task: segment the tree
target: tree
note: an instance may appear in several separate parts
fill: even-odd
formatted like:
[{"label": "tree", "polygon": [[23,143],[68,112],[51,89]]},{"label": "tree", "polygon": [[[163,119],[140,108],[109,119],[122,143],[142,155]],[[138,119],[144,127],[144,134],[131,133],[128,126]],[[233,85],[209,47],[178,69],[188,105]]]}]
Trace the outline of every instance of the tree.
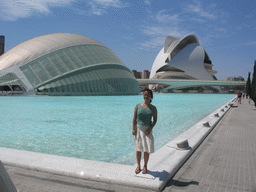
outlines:
[{"label": "tree", "polygon": [[249,71],[248,76],[248,78],[246,84],[246,93],[250,98],[251,96],[251,81],[250,77],[251,73]]},{"label": "tree", "polygon": [[256,108],[256,59],[254,63],[254,68],[252,80],[252,87],[251,98],[254,102]]}]

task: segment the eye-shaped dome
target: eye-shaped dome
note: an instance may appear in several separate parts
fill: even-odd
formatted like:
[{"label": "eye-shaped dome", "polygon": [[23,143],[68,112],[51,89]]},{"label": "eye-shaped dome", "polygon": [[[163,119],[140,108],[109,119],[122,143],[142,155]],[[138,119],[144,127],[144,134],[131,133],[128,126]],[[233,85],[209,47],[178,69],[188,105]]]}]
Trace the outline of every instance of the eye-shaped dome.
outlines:
[{"label": "eye-shaped dome", "polygon": [[85,36],[81,35],[74,34],[68,33],[52,33],[54,34],[49,34],[33,38],[17,45],[2,55],[0,61],[0,70],[16,65],[21,66],[26,64],[42,56],[60,49],[77,45],[88,44],[95,44],[104,46],[103,44],[95,40]]},{"label": "eye-shaped dome", "polygon": [[[111,95],[134,94],[139,93],[138,83],[134,77],[131,71],[114,52],[101,43],[95,40],[85,36],[67,33],[55,33],[37,37],[24,42],[9,50],[0,57],[0,80],[8,75],[9,81],[20,80],[22,85],[26,90],[30,89],[34,89],[36,94],[51,95]],[[10,76],[10,74],[15,74]]]}]

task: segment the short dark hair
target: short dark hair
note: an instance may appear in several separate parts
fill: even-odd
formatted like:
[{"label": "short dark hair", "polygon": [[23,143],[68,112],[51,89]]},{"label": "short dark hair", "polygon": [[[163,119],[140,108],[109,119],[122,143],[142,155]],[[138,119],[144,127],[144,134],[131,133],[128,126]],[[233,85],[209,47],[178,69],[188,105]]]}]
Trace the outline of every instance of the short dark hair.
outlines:
[{"label": "short dark hair", "polygon": [[151,99],[153,99],[153,94],[152,90],[151,90],[147,88],[145,90],[144,88],[143,94],[145,92],[149,92],[151,96]]}]

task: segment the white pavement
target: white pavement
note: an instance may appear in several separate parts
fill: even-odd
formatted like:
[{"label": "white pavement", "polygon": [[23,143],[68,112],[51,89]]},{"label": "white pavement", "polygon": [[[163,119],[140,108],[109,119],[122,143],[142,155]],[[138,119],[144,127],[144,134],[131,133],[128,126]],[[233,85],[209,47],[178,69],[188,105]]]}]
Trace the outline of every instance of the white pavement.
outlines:
[{"label": "white pavement", "polygon": [[256,192],[256,144],[255,140],[256,136],[256,109],[253,104],[248,104],[247,99],[243,99],[241,104],[236,104],[227,114],[211,133],[182,167],[168,183],[163,192],[208,192],[217,191],[236,192],[238,191],[243,192],[247,191],[252,192]]}]

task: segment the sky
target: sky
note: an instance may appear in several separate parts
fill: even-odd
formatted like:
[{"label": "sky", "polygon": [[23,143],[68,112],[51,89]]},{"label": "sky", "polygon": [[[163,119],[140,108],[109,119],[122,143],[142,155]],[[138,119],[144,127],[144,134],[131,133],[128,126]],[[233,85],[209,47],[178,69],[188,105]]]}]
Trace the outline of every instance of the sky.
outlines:
[{"label": "sky", "polygon": [[256,11],[256,0],[171,0],[0,0],[0,35],[5,35],[5,51],[29,39],[46,34],[63,32],[83,35],[94,39],[102,43],[115,52],[115,53],[130,69],[140,71],[147,70],[151,71],[152,65],[157,55],[164,45],[165,37],[172,36],[176,38],[182,38],[193,33],[199,40],[201,46],[205,49],[211,60],[213,65],[213,70],[217,71],[216,77],[220,80],[225,80],[231,76],[241,76],[247,79],[249,72],[253,72],[253,66],[256,59],[256,21],[255,17]]}]

